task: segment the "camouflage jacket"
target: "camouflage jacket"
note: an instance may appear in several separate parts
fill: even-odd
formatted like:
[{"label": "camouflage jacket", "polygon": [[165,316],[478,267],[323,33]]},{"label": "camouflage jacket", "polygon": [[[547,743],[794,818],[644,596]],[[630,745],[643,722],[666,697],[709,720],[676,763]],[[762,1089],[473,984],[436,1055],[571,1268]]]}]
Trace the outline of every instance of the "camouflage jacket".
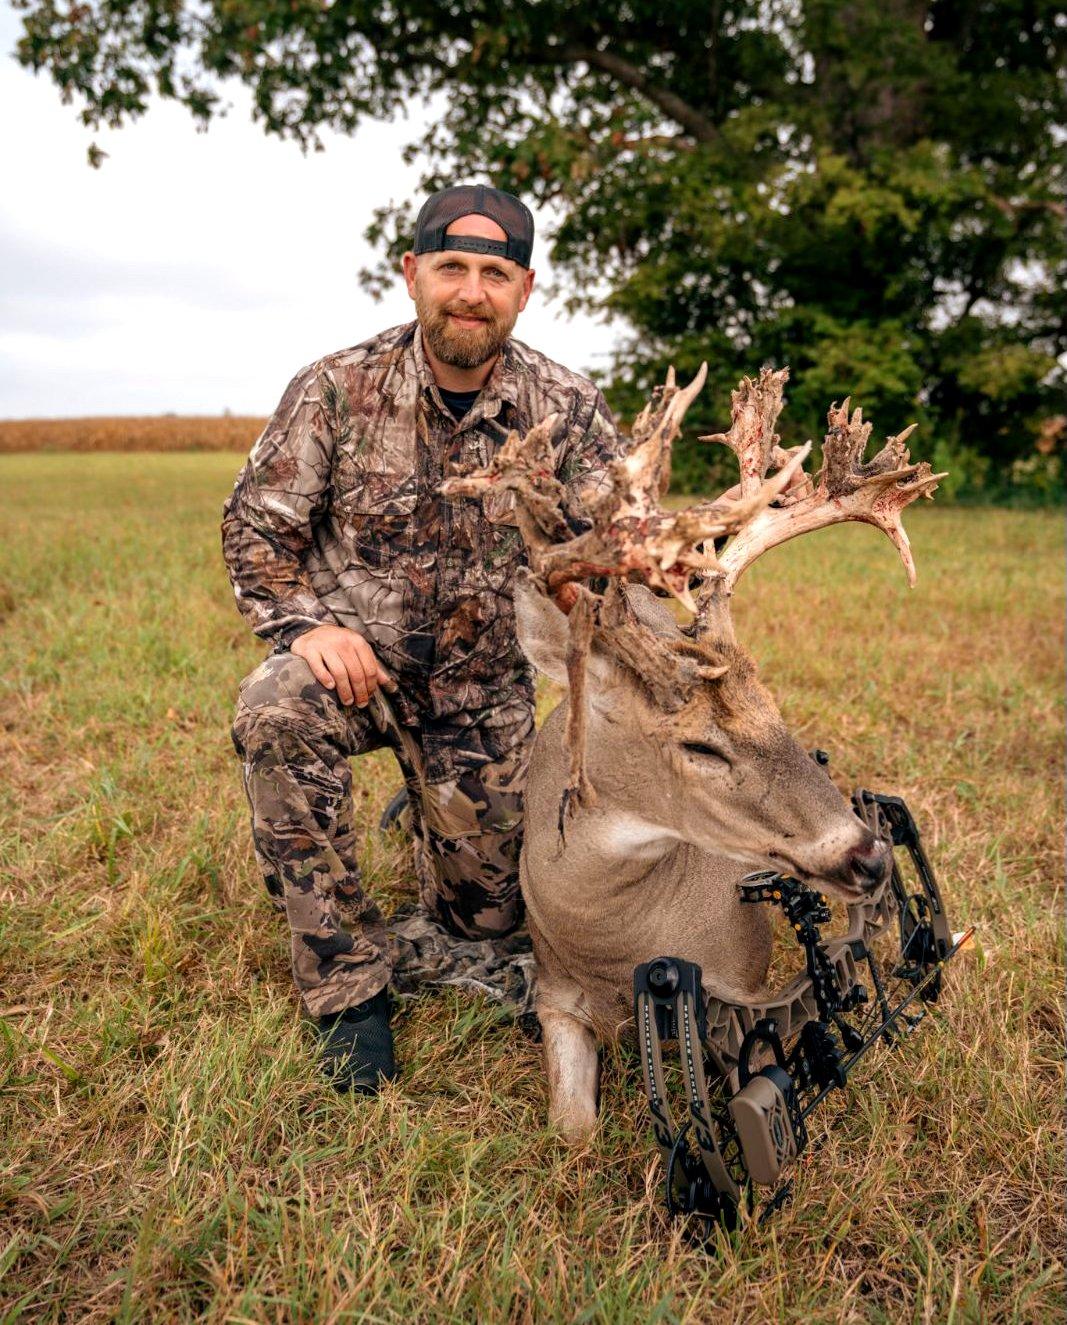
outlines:
[{"label": "camouflage jacket", "polygon": [[532,672],[517,642],[511,596],[513,575],[526,552],[505,507],[487,514],[477,498],[446,499],[436,490],[442,479],[486,464],[511,429],[526,430],[550,413],[558,413],[557,474],[568,487],[569,513],[580,528],[583,497],[601,481],[606,464],[619,450],[619,437],[603,397],[593,384],[517,341],[509,340],[472,408],[458,424],[441,400],[414,322],[318,361],[295,376],[240,472],[222,513],[223,551],[239,608],[256,633],[284,649],[302,632],[324,622],[351,627],[364,635],[401,684],[397,705],[405,722],[505,725],[519,697],[532,699]]}]

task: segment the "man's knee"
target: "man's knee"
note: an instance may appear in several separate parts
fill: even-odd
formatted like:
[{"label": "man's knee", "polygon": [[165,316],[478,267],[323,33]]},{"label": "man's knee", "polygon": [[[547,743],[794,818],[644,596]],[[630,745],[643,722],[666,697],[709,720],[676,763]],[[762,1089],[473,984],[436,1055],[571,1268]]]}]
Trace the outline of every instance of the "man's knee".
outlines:
[{"label": "man's knee", "polygon": [[270,656],[243,679],[239,687],[237,708],[230,736],[237,754],[243,758],[254,758],[256,751],[266,744],[275,744],[281,732],[315,743],[320,737],[335,743],[346,739],[347,725],[336,698],[316,680],[306,660],[288,652]]},{"label": "man's knee", "polygon": [[323,701],[328,699],[336,706],[337,700],[316,679],[308,662],[298,655],[287,651],[270,655],[241,681],[238,692],[242,703],[251,710],[274,707],[292,708],[300,710],[322,709]]}]

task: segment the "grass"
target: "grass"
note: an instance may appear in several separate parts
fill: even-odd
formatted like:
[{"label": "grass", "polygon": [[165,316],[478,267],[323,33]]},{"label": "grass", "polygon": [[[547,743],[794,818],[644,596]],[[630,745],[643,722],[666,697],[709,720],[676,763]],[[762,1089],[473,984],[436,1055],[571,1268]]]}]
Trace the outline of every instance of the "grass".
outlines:
[{"label": "grass", "polygon": [[[736,603],[739,630],[801,739],[832,751],[838,781],[903,793],[919,819],[956,927],[979,925],[978,948],[957,963],[937,1015],[894,1056],[879,1058],[815,1128],[824,1138],[799,1164],[795,1199],[768,1224],[722,1240],[714,1257],[691,1250],[660,1213],[658,1160],[644,1119],[638,1065],[624,1054],[606,1063],[602,1124],[589,1148],[573,1154],[548,1132],[538,1051],[490,1005],[451,994],[409,1001],[398,1024],[404,1079],[374,1103],[340,1099],[318,1081],[290,982],[284,937],[255,872],[238,769],[227,735],[237,683],[264,653],[234,609],[218,546],[219,509],[240,462],[235,455],[50,455],[0,459],[0,760],[0,1320],[417,1321],[1048,1321],[1063,1316],[1061,826],[1062,538],[1053,514],[925,509],[909,515],[921,581],[910,594],[885,539],[865,527],[826,531],[770,555],[746,579]],[[411,882],[401,843],[373,829],[396,778],[384,752],[354,764],[370,888],[389,903]]]}]

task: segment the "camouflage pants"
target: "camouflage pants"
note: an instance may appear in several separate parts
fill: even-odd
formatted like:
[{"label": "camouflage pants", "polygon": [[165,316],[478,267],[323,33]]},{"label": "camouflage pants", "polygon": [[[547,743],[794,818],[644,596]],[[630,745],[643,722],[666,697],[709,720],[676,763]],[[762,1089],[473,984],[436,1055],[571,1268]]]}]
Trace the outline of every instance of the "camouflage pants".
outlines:
[{"label": "camouflage pants", "polygon": [[452,933],[471,940],[508,934],[523,918],[517,870],[522,830],[522,800],[534,731],[532,710],[521,696],[488,731],[456,728],[455,777],[428,783],[420,753],[420,729],[381,720],[382,712],[343,705],[315,679],[306,661],[286,651],[270,656],[241,682],[232,737],[244,767],[244,782],[251,808],[253,845],[269,893],[289,921],[294,979],[310,1014],[318,1016],[360,1003],[384,987],[391,973],[390,947],[381,912],[363,891],[357,858],[349,757],[385,747],[394,749],[408,789],[416,871],[423,907]]}]

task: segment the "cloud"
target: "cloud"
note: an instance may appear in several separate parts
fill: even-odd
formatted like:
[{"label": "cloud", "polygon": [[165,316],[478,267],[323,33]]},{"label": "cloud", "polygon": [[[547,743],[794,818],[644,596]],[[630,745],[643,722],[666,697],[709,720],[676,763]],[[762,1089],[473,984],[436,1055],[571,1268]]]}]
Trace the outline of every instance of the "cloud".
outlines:
[{"label": "cloud", "polygon": [[[361,237],[375,206],[417,197],[418,165],[404,165],[400,149],[424,128],[417,115],[396,124],[367,123],[354,138],[325,134],[326,152],[303,154],[295,144],[268,139],[250,119],[250,99],[241,87],[233,90],[234,110],[205,133],[198,133],[186,113],[172,104],[154,103],[144,118],[122,130],[89,133],[52,84],[5,58],[0,63],[0,116],[4,124],[26,126],[0,141],[0,417],[166,411],[267,413],[299,367],[332,350],[353,344],[414,315],[401,285],[378,305],[358,286],[357,271],[375,257]],[[535,293],[516,330],[520,337],[579,371],[603,362],[611,344],[611,330],[586,317],[566,318]],[[19,28],[15,14],[0,8],[0,51],[11,51]],[[84,151],[94,136],[111,155],[99,171],[88,168]],[[537,265],[541,284],[550,277],[542,247]]]},{"label": "cloud", "polygon": [[114,251],[104,244],[82,245],[62,240],[44,240],[11,229],[5,234],[0,260],[0,301],[31,298],[65,300],[76,298],[137,297],[152,289],[174,289],[190,301],[208,306],[265,307],[278,298],[275,291],[249,271],[235,271],[205,256],[182,254],[136,256]]}]

